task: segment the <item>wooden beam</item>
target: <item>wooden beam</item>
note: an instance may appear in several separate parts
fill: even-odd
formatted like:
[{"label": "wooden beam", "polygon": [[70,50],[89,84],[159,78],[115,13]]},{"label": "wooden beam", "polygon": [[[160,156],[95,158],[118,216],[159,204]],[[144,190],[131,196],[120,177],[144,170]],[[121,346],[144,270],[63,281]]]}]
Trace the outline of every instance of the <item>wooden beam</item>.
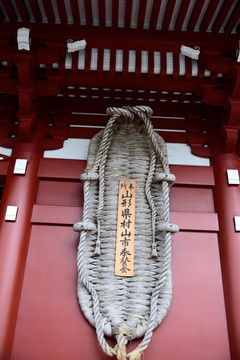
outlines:
[{"label": "wooden beam", "polygon": [[205,2],[205,0],[197,0],[195,4],[187,27],[188,31],[194,31],[194,29],[196,25]]},{"label": "wooden beam", "polygon": [[212,27],[212,31],[215,33],[218,33],[225,19],[231,8],[233,4],[234,0],[229,0],[225,2],[224,2],[215,21]]},{"label": "wooden beam", "polygon": [[[175,52],[179,53],[182,44],[192,47],[197,45],[202,49],[206,51],[218,51],[225,55],[232,55],[235,51],[235,47],[239,37],[238,34],[229,34],[217,33],[219,34],[192,32],[190,31],[184,32],[184,40],[182,31],[169,31],[126,29],[118,28],[113,31],[109,31],[109,28],[102,28],[98,32],[96,27],[90,27],[75,25],[49,24],[38,24],[32,23],[30,27],[33,46],[42,45],[44,44],[49,46],[53,44],[64,45],[70,37],[74,41],[79,40],[79,34],[86,39],[88,48],[105,48],[112,49],[137,50]],[[16,44],[16,33],[20,23],[5,22],[0,34],[0,42],[7,44],[8,43]],[[48,10],[47,16],[50,15]]]},{"label": "wooden beam", "polygon": [[[48,1],[50,0],[42,0],[43,2],[43,4],[45,11],[48,21],[49,24],[54,24],[55,22],[55,18],[53,10],[51,3],[51,2]],[[50,33],[49,34],[50,36]]]},{"label": "wooden beam", "polygon": [[[77,73],[72,73],[72,71],[66,70],[64,76],[65,84],[69,86],[86,86],[105,87],[138,89],[178,91],[192,92],[198,90],[198,81],[197,77],[194,77],[187,79],[184,77],[179,77],[175,79],[171,76],[166,75],[166,80],[162,79],[161,75],[161,81],[159,81],[159,76],[155,76],[150,80],[145,76],[139,76],[137,77],[133,74],[129,74],[125,75],[125,77],[123,73],[112,75],[107,72],[102,72],[104,73],[96,75],[95,71],[91,71],[88,73],[81,71]],[[217,81],[211,82],[211,86],[217,85]]]},{"label": "wooden beam", "polygon": [[209,25],[210,24],[217,7],[219,2],[218,0],[214,0],[210,2],[207,9],[202,21],[200,25],[200,31],[205,32],[206,32]]},{"label": "wooden beam", "polygon": [[151,31],[152,30],[156,30],[157,23],[159,15],[160,8],[162,0],[158,0],[160,1],[154,1],[153,7],[152,10],[150,26]]},{"label": "wooden beam", "polygon": [[[19,13],[21,17],[24,22],[29,22],[30,18],[24,2],[25,1],[19,0],[15,0],[16,5]],[[19,26],[20,27],[21,27],[20,23]]]},{"label": "wooden beam", "polygon": [[144,25],[145,16],[147,4],[147,0],[140,0],[139,9],[138,19],[137,28],[139,29],[143,29]]},{"label": "wooden beam", "polygon": [[189,4],[191,0],[184,0],[181,5],[180,9],[178,13],[177,19],[175,25],[175,30],[179,31],[182,28],[184,20],[186,16],[187,11],[189,6]]}]

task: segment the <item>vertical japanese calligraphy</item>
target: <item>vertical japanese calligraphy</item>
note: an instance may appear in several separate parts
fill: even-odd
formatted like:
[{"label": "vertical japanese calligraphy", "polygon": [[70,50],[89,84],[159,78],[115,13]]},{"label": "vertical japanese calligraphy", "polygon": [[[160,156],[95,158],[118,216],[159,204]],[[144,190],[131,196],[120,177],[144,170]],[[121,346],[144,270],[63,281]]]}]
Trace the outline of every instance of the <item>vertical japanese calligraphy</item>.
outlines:
[{"label": "vertical japanese calligraphy", "polygon": [[117,229],[116,249],[115,258],[115,276],[134,276],[134,248],[135,226],[135,211],[136,189],[136,181],[130,181],[121,180],[119,183],[118,210]]}]

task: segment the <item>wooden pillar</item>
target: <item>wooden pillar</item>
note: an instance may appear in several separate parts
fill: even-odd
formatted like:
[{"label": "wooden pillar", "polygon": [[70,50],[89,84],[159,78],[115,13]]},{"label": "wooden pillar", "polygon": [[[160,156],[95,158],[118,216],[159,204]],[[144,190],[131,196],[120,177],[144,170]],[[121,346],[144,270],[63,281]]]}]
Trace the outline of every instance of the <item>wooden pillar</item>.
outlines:
[{"label": "wooden pillar", "polygon": [[[42,154],[42,149],[41,144],[42,140],[42,136],[39,132],[34,135],[33,141],[28,143],[18,142],[14,146],[6,179],[3,194],[0,211],[0,320],[0,359],[8,360],[10,357],[17,315],[21,292],[31,229],[31,219],[33,204],[34,204],[38,185],[37,176],[40,158]],[[16,159],[27,159],[26,175],[19,175],[13,174],[13,171]],[[6,221],[5,216],[6,210],[9,205],[14,206],[18,206],[18,209],[16,221]]]},{"label": "wooden pillar", "polygon": [[211,130],[212,162],[215,178],[215,186],[214,193],[216,210],[218,214],[219,224],[219,245],[221,261],[226,310],[231,356],[231,360],[240,360],[240,301],[240,232],[235,232],[234,220],[234,216],[240,216],[240,185],[228,185],[227,176],[227,169],[237,169],[240,173],[240,165],[239,158],[235,152],[223,153],[220,141],[220,137],[217,125],[217,121],[212,120]]},{"label": "wooden pillar", "polygon": [[[13,93],[18,93],[18,108],[17,118],[19,123],[18,128],[18,135],[16,139],[11,158],[8,173],[6,178],[0,210],[0,360],[8,360],[10,356],[22,286],[30,236],[31,228],[31,217],[36,195],[38,183],[37,175],[40,159],[42,155],[45,132],[45,126],[46,122],[49,118],[49,100],[45,97],[55,95],[59,92],[60,81],[50,80],[44,81],[44,87],[41,80],[34,78],[36,65],[38,62],[47,63],[58,61],[60,53],[58,48],[53,56],[51,51],[45,54],[40,51],[40,59],[37,55],[37,47],[32,53],[24,50],[16,52],[17,72],[18,77],[16,83],[14,83],[15,88]],[[18,175],[13,173],[13,171],[16,159],[27,159],[27,169],[25,175]],[[18,206],[17,216],[15,221],[5,221],[5,214],[8,206]],[[8,86],[3,86],[1,91],[9,91]],[[41,104],[40,96],[44,96],[45,100]],[[40,119],[36,114],[41,114]]]}]

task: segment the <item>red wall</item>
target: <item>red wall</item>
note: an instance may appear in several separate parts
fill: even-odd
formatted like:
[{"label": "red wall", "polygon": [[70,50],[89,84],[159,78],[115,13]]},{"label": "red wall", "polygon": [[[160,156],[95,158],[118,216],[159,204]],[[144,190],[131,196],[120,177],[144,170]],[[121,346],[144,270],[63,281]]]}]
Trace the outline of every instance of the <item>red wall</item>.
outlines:
[{"label": "red wall", "polygon": [[[107,359],[98,344],[94,328],[86,321],[79,307],[76,294],[76,255],[79,236],[72,229],[72,223],[81,219],[82,207],[82,186],[78,179],[85,166],[85,161],[42,159],[38,172],[39,184],[32,216],[32,229],[21,298],[11,356],[11,360],[43,360],[59,359],[58,360],[86,358],[91,359]],[[173,270],[173,300],[168,314],[163,322],[155,331],[151,342],[144,354],[144,359],[159,359],[224,360],[230,359],[227,327],[218,244],[218,222],[214,207],[213,194],[214,179],[212,167],[200,167],[171,165],[171,171],[176,174],[177,180],[171,192],[171,220],[180,226],[181,232],[173,236],[172,266]],[[136,346],[134,341],[129,349]]]}]

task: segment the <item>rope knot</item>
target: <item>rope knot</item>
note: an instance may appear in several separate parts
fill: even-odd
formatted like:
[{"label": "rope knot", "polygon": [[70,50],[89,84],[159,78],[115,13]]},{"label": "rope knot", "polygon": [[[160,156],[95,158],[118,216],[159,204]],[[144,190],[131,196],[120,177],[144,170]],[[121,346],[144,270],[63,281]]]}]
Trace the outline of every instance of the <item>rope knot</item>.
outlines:
[{"label": "rope knot", "polygon": [[146,106],[142,106],[144,105],[140,106],[136,106],[137,109],[149,116],[152,116],[153,112],[153,111],[150,107]]},{"label": "rope knot", "polygon": [[163,223],[159,223],[157,227],[158,231],[162,232],[166,232],[175,233],[179,231],[179,229],[178,225],[177,225],[170,223],[167,222]]},{"label": "rope knot", "polygon": [[85,231],[92,231],[96,230],[96,225],[93,223],[89,221],[84,221],[82,222],[78,222],[73,225],[73,230],[78,232]]},{"label": "rope knot", "polygon": [[171,187],[175,181],[176,180],[175,175],[168,173],[157,173],[155,176],[154,180],[157,181],[161,181],[159,182],[166,181],[168,182]]},{"label": "rope knot", "polygon": [[116,351],[116,355],[118,359],[119,360],[127,360],[128,358],[128,356],[126,350],[126,346],[128,342],[128,340],[126,334],[122,333],[121,333],[117,336],[116,340],[117,339]]},{"label": "rope knot", "polygon": [[131,121],[134,120],[134,114],[132,112],[125,108],[121,107],[118,108],[114,107],[110,107],[106,109],[106,113],[111,116],[113,116],[114,115],[119,117],[120,118],[122,117]]},{"label": "rope knot", "polygon": [[99,174],[97,172],[91,171],[87,171],[89,172],[85,172],[80,175],[80,179],[83,183],[85,181],[98,180],[99,178]]}]

